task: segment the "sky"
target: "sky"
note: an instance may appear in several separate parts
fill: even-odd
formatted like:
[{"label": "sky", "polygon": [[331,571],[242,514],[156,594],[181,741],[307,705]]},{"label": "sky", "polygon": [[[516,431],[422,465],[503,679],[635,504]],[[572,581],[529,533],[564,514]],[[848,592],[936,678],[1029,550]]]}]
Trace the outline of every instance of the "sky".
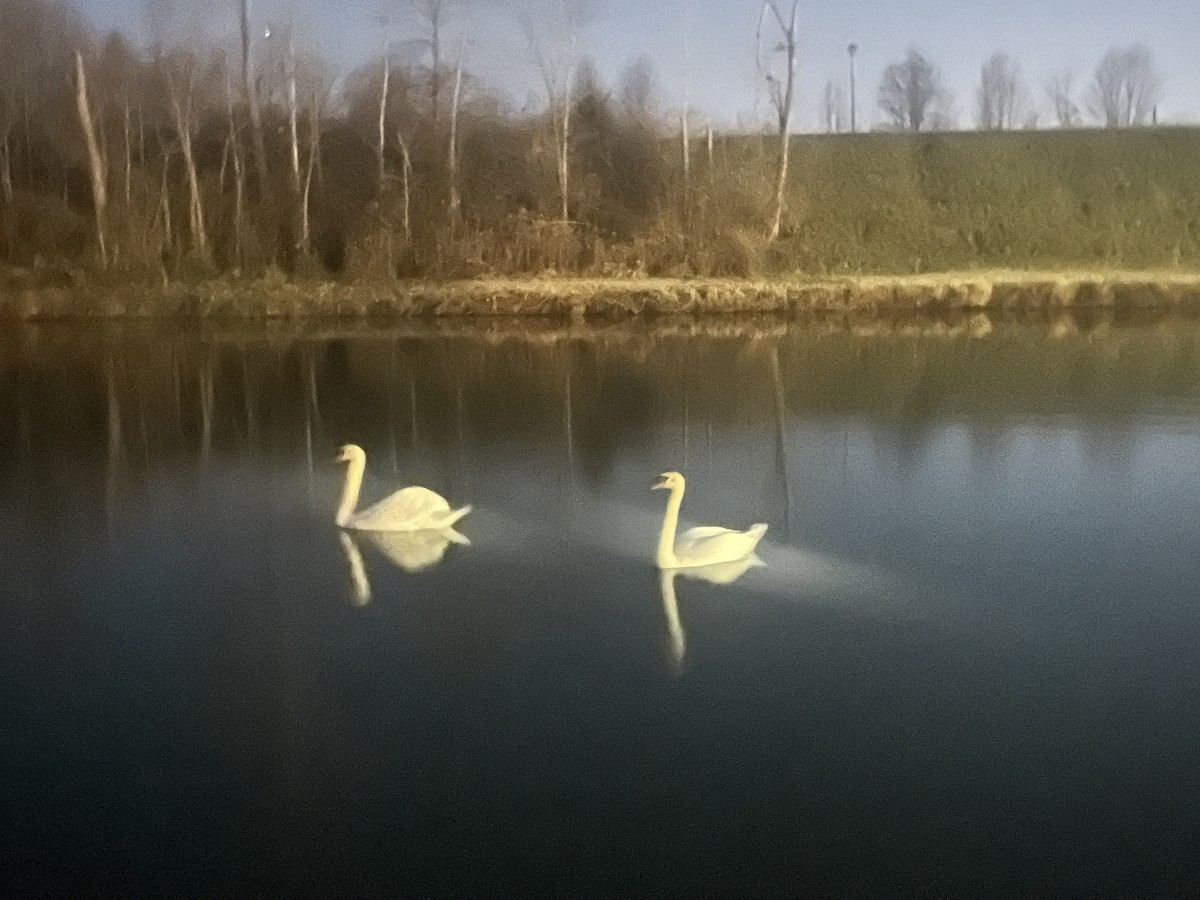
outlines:
[{"label": "sky", "polygon": [[[914,45],[941,69],[960,127],[973,125],[974,91],[984,59],[999,49],[1017,60],[1044,125],[1052,118],[1043,86],[1053,75],[1072,71],[1075,85],[1084,86],[1107,48],[1142,40],[1151,50],[1164,81],[1158,121],[1200,123],[1200,0],[815,0],[799,0],[799,84],[794,111],[795,131],[821,130],[820,99],[826,80],[833,79],[849,94],[848,44],[854,41],[859,129],[882,122],[875,95],[883,69]],[[613,85],[626,63],[643,54],[656,63],[662,108],[677,112],[686,97],[696,116],[723,126],[766,119],[770,109],[755,67],[756,31],[761,0],[566,0],[587,7],[589,14],[579,33],[579,50],[594,59],[605,84]],[[409,0],[251,0],[254,18],[263,22],[296,22],[297,43],[311,47],[344,74],[378,51],[385,37],[400,41],[420,29]],[[464,46],[470,68],[504,91],[517,109],[538,105],[544,93],[523,34],[514,23],[511,6],[530,6],[534,22],[545,23],[556,0],[452,0],[447,46]],[[153,40],[147,7],[159,6],[158,29],[167,33],[167,41],[193,42],[198,34],[231,41],[236,36],[235,0],[75,0],[75,4],[98,29],[120,28],[144,44]]]}]

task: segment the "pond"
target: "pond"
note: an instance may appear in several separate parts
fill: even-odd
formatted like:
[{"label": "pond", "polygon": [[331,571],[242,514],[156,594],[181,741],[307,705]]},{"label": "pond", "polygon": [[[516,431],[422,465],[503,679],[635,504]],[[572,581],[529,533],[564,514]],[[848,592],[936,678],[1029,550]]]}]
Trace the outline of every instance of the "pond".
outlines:
[{"label": "pond", "polygon": [[[1196,888],[1200,733],[1200,319],[1093,315],[790,323],[762,320],[557,326],[534,323],[176,327],[90,324],[9,327],[0,339],[0,760],[7,881],[27,891],[186,894],[626,895],[631,894],[1185,894]],[[450,539],[391,540],[341,534],[332,521],[345,470],[333,457],[349,441],[367,451],[366,501],[417,483],[473,508]],[[668,469],[686,475],[685,522],[769,526],[754,566],[716,576],[660,575],[653,561],[666,498],[649,487]]]}]

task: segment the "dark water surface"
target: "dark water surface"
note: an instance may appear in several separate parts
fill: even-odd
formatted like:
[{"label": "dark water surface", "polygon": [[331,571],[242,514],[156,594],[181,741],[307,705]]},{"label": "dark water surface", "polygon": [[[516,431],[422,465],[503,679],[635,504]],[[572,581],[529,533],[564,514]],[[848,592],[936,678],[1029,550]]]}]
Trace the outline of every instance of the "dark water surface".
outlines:
[{"label": "dark water surface", "polygon": [[[1200,820],[1200,321],[1066,318],[1039,321],[782,326],[753,322],[568,331],[513,325],[423,333],[407,328],[173,330],[99,325],[7,328],[0,341],[0,782],[4,882],[26,893],[262,895],[895,895],[1185,896],[1200,888],[1195,859]],[[342,473],[331,456],[347,440],[368,451],[367,500],[415,482],[475,507],[438,563],[410,572],[414,547],[341,539],[331,520]],[[730,584],[659,576],[651,561],[665,498],[647,488],[671,467],[688,475],[685,520],[734,526],[769,522],[762,561]]]}]

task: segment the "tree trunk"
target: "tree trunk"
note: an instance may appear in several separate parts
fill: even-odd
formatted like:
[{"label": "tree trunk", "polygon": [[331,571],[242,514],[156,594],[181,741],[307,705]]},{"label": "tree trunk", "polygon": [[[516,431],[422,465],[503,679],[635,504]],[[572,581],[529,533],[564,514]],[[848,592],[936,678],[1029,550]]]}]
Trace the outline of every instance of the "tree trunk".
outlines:
[{"label": "tree trunk", "polygon": [[218,196],[224,196],[226,189],[226,177],[230,162],[230,157],[231,139],[228,135],[222,145],[221,159],[218,172],[218,181],[217,190]]},{"label": "tree trunk", "polygon": [[11,207],[14,201],[14,191],[11,170],[9,134],[6,133],[0,141],[0,190],[7,209]]},{"label": "tree trunk", "polygon": [[234,172],[234,214],[233,221],[234,255],[235,265],[239,271],[243,268],[242,237],[242,228],[244,197],[244,185],[245,177],[234,112],[233,95],[232,88],[227,78],[226,87],[228,138]]},{"label": "tree trunk", "polygon": [[[690,90],[689,77],[690,47],[687,16],[682,23],[683,29],[683,95],[681,115],[681,132],[683,175],[684,209],[685,222],[690,218],[690,143],[689,122]],[[685,8],[684,12],[690,11]]]},{"label": "tree trunk", "polygon": [[560,113],[559,154],[559,177],[561,200],[561,220],[565,226],[569,222],[569,177],[570,173],[569,158],[571,115],[571,92],[573,81],[573,69],[567,76],[562,99],[562,107]]},{"label": "tree trunk", "polygon": [[431,51],[431,116],[435,131],[439,120],[439,109],[441,82],[440,61],[440,23],[441,9],[440,4],[433,8],[430,43]]},{"label": "tree trunk", "polygon": [[127,96],[123,103],[124,166],[124,187],[126,214],[127,218],[132,205],[131,195],[132,169],[131,122],[130,108]]},{"label": "tree trunk", "polygon": [[685,99],[684,107],[681,117],[681,132],[683,175],[684,209],[685,221],[690,217],[690,139],[687,103]]},{"label": "tree trunk", "polygon": [[385,43],[383,58],[383,74],[379,108],[378,123],[377,160],[378,171],[377,176],[377,197],[382,197],[384,191],[386,175],[385,166],[386,134],[386,113],[390,79],[390,63],[387,47]]},{"label": "tree trunk", "polygon": [[296,91],[294,43],[289,36],[287,73],[288,111],[290,145],[290,176],[291,212],[289,216],[291,220],[290,234],[294,252],[300,254],[307,253],[307,214],[301,189],[300,159],[298,131],[298,115]]},{"label": "tree trunk", "polygon": [[185,97],[181,97],[179,88],[168,73],[169,90],[176,129],[184,161],[189,191],[189,225],[196,255],[206,265],[209,261],[209,248],[203,210],[202,197],[194,158],[191,132],[192,124],[192,78],[189,70]]},{"label": "tree trunk", "polygon": [[106,167],[98,145],[90,105],[87,94],[86,74],[81,52],[77,51],[75,55],[76,85],[76,105],[87,148],[95,217],[95,223],[101,266],[106,269],[108,265],[105,224],[107,200]]},{"label": "tree trunk", "polygon": [[268,183],[268,172],[260,109],[258,102],[257,90],[253,83],[251,53],[250,0],[240,0],[243,87],[251,124],[256,171],[260,184],[259,191],[266,192]]},{"label": "tree trunk", "polygon": [[299,194],[300,186],[300,168],[298,130],[298,115],[296,89],[294,44],[289,37],[287,72],[288,117],[290,144],[290,168],[291,184],[294,194]]},{"label": "tree trunk", "polygon": [[0,142],[0,195],[3,199],[4,207],[5,242],[6,256],[11,259],[15,251],[14,205],[14,192],[11,167],[11,147],[9,135],[6,131]]},{"label": "tree trunk", "polygon": [[786,23],[774,0],[767,0],[783,37],[783,46],[786,56],[786,76],[782,93],[776,93],[780,143],[780,157],[778,178],[775,195],[775,211],[768,239],[772,241],[777,239],[781,231],[790,146],[790,122],[794,97],[796,64],[796,25],[798,0],[793,0],[790,17]]},{"label": "tree trunk", "polygon": [[780,158],[780,164],[775,196],[775,210],[769,238],[772,241],[776,240],[781,232],[782,216],[784,206],[785,192],[789,163],[789,150],[790,144],[788,131],[784,131],[781,135]]},{"label": "tree trunk", "polygon": [[169,157],[164,151],[161,183],[160,188],[160,202],[159,206],[163,217],[163,227],[164,247],[168,249],[173,242],[173,227],[168,186],[169,172]]},{"label": "tree trunk", "polygon": [[449,221],[451,229],[455,228],[459,216],[461,201],[458,180],[458,160],[457,135],[458,117],[462,78],[462,62],[461,55],[456,70],[455,84],[452,97],[448,161],[449,201]]},{"label": "tree trunk", "polygon": [[318,98],[314,91],[310,117],[309,140],[308,156],[303,186],[302,206],[302,225],[301,229],[302,241],[305,248],[310,247],[310,213],[309,209],[312,183],[317,160],[320,154],[320,111]]},{"label": "tree trunk", "polygon": [[396,135],[402,154],[402,192],[403,214],[402,218],[406,247],[411,241],[410,212],[410,175],[412,170],[409,149],[401,131],[397,130]]}]

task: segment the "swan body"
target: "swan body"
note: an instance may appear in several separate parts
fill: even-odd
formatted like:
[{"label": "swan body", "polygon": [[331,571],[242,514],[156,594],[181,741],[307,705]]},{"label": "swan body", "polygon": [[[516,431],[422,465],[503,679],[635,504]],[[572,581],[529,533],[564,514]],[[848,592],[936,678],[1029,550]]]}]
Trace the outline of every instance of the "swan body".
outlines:
[{"label": "swan body", "polygon": [[668,489],[670,493],[656,557],[659,569],[692,568],[745,560],[753,554],[757,545],[767,531],[768,525],[759,523],[744,531],[737,531],[717,526],[703,526],[692,528],[676,536],[680,508],[685,488],[685,478],[676,471],[662,474],[662,479],[653,489]]},{"label": "swan body", "polygon": [[671,572],[685,578],[704,581],[712,584],[721,585],[731,584],[752,568],[759,567],[765,567],[765,563],[753,551],[748,555],[741,558],[719,563],[712,563],[705,565],[674,568]]},{"label": "swan body", "polygon": [[433,491],[417,486],[403,488],[364,510],[355,511],[366,464],[365,452],[358,446],[350,444],[342,447],[337,460],[348,464],[346,479],[336,517],[336,524],[343,529],[366,531],[400,531],[439,530],[448,528],[472,510],[469,504],[453,511],[445,498]]}]

